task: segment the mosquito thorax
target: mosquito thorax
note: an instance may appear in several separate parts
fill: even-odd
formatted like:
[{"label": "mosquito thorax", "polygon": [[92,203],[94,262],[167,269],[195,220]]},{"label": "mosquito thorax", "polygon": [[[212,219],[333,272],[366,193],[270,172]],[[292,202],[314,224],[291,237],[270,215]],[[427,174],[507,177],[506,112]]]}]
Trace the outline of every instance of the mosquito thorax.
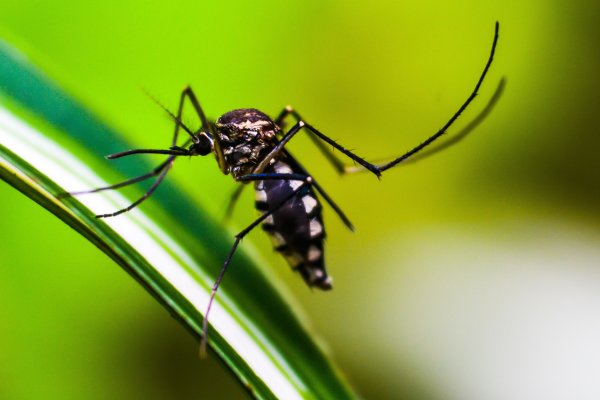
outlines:
[{"label": "mosquito thorax", "polygon": [[269,116],[256,109],[237,109],[222,115],[215,123],[225,159],[234,178],[252,173],[254,169],[276,144],[276,135],[281,131]]}]

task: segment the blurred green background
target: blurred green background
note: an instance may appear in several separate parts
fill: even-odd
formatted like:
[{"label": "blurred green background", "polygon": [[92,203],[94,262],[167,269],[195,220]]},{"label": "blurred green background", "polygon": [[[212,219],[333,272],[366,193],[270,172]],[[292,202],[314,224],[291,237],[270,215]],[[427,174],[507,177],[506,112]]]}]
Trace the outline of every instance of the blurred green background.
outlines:
[{"label": "blurred green background", "polygon": [[[371,160],[400,155],[439,129],[470,94],[489,54],[496,19],[502,24],[496,59],[478,97],[452,130],[456,132],[482,110],[502,76],[508,78],[506,92],[489,118],[461,144],[421,163],[389,170],[380,181],[367,173],[339,178],[306,137],[298,137],[289,147],[354,222],[358,231],[351,235],[328,209],[327,266],[336,283],[334,292],[312,293],[273,250],[260,229],[246,239],[260,250],[293,292],[352,384],[366,399],[523,399],[598,398],[600,365],[600,141],[598,103],[600,85],[599,2],[518,1],[490,2],[349,2],[345,1],[257,2],[145,2],[5,1],[0,2],[0,32],[78,99],[140,147],[159,148],[169,143],[172,125],[139,87],[143,87],[173,110],[183,85],[192,84],[207,114],[214,118],[234,108],[256,107],[274,116],[288,103],[322,131]],[[198,344],[133,280],[90,243],[9,186],[0,181],[0,399],[192,399],[231,399],[246,396],[216,361],[198,361]],[[218,219],[234,186],[233,180],[220,174],[212,158],[179,161],[169,177]],[[242,197],[231,224],[241,229],[255,218],[251,190]],[[110,172],[110,163],[98,160],[98,166]],[[125,192],[132,197],[141,191],[135,188]]]}]

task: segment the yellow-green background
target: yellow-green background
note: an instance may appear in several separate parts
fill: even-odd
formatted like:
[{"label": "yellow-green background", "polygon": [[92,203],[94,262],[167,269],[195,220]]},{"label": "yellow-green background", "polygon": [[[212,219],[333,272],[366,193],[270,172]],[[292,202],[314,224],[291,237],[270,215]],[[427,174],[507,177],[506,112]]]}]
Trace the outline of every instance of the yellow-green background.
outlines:
[{"label": "yellow-green background", "polygon": [[[504,96],[490,117],[465,142],[425,162],[388,171],[380,181],[367,174],[339,178],[303,136],[289,146],[358,227],[353,235],[327,210],[327,264],[336,286],[331,293],[312,293],[289,269],[259,230],[247,238],[268,258],[292,290],[351,382],[365,398],[515,399],[596,398],[600,395],[600,305],[600,128],[599,3],[546,1],[462,2],[449,1],[390,2],[307,1],[287,2],[197,1],[157,2],[0,1],[0,33],[34,55],[34,61],[83,103],[141,147],[166,147],[172,126],[140,86],[174,110],[183,85],[192,84],[208,115],[215,118],[233,108],[256,107],[274,116],[289,103],[317,128],[371,160],[402,154],[437,130],[460,106],[474,86],[489,53],[495,20],[502,23],[497,57],[475,103],[452,129],[456,131],[480,111],[503,75],[509,80]],[[0,182],[0,399],[229,399],[244,394],[215,361],[198,361],[196,342],[126,274],[90,243],[7,185]],[[185,187],[190,196],[218,218],[233,186],[231,178],[220,174],[212,158],[179,161],[169,177]],[[250,191],[243,196],[231,224],[242,227],[255,217]]]}]

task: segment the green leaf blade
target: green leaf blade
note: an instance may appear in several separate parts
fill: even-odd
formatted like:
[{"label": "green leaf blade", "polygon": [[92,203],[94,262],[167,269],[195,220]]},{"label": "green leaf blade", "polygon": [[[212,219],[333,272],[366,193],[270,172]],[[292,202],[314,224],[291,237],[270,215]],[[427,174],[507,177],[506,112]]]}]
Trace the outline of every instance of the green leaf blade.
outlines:
[{"label": "green leaf blade", "polygon": [[[116,209],[130,204],[130,200],[114,192],[58,200],[57,196],[67,190],[71,191],[107,185],[92,170],[62,147],[6,110],[0,110],[0,177],[61,219],[106,253],[131,275],[198,339],[201,335],[201,323],[212,283],[233,243],[232,235],[189,200],[181,190],[169,182],[165,182],[166,189],[156,194],[157,202],[163,204],[165,214],[160,217],[173,221],[173,228],[167,231],[139,210],[105,221],[96,219],[90,209],[98,211]],[[249,392],[256,398],[303,398],[342,399],[355,397],[331,361],[327,358],[295,314],[289,300],[279,291],[247,252],[242,249],[235,254],[235,273],[228,275],[219,293],[211,319],[210,346]],[[4,92],[25,108],[24,115],[33,110],[45,121],[98,156],[130,147],[120,136],[81,106],[10,47],[3,44],[0,48],[0,79]],[[134,176],[147,171],[149,163],[121,163],[123,175]],[[187,230],[186,234],[172,235],[180,230]]]}]

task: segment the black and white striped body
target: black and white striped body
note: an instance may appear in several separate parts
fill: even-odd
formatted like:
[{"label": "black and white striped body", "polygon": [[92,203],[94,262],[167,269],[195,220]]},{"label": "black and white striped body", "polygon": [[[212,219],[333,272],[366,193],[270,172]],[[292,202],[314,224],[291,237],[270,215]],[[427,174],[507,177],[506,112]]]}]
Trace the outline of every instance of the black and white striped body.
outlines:
[{"label": "black and white striped body", "polygon": [[[262,226],[270,237],[276,250],[281,253],[293,269],[298,271],[309,286],[325,290],[332,289],[332,280],[327,275],[324,264],[324,241],[325,235],[320,204],[311,185],[306,185],[298,193],[264,220]],[[256,109],[238,109],[229,112],[220,117],[215,124],[223,151],[228,173],[237,178],[255,173],[256,166],[274,149],[278,142],[276,135],[281,134],[281,130],[270,117]],[[255,181],[256,207],[262,214],[277,207],[305,182],[299,180],[277,180]],[[261,173],[266,174],[292,174],[308,176],[305,170],[293,159],[286,157],[285,153],[279,153]]]},{"label": "black and white striped body", "polygon": [[[281,253],[293,269],[299,272],[307,284],[325,290],[332,289],[332,279],[328,277],[324,264],[324,246],[325,232],[321,213],[322,208],[311,186],[305,186],[278,210],[264,220],[262,226],[272,240],[275,250]],[[275,207],[292,194],[293,191],[302,185],[303,181],[285,180],[266,180],[255,182],[256,208],[262,213]],[[296,170],[286,162],[280,159],[266,169],[264,173],[291,174],[304,174],[303,170]]]}]

